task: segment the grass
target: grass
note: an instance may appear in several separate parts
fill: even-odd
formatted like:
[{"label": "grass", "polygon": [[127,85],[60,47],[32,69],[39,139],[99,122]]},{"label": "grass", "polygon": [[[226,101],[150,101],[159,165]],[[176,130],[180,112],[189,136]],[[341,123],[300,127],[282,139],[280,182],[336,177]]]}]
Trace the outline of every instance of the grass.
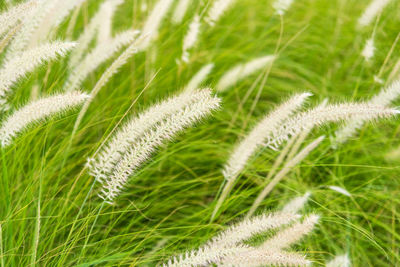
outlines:
[{"label": "grass", "polygon": [[[194,1],[182,25],[173,26],[169,18],[164,21],[158,38],[146,53],[136,54],[100,92],[89,108],[70,146],[69,141],[78,110],[31,128],[16,139],[13,145],[1,150],[0,266],[152,266],[183,250],[197,247],[227,225],[243,217],[262,188],[259,182],[265,178],[278,153],[266,148],[258,152],[241,176],[221,209],[221,213],[213,223],[209,222],[223,178],[221,170],[233,147],[263,115],[294,92],[309,90],[314,94],[310,106],[327,97],[332,102],[368,99],[382,87],[373,80],[375,75],[387,81],[400,55],[396,41],[400,19],[397,11],[400,5],[394,1],[381,15],[376,25],[376,53],[371,62],[365,63],[360,55],[366,39],[370,37],[374,26],[359,31],[355,24],[369,1],[321,0],[296,1],[284,17],[275,16],[270,1],[249,0],[237,2],[212,29],[203,32],[188,65],[177,65],[174,60],[181,57],[181,42],[193,14],[201,10],[208,1]],[[400,145],[398,120],[394,119],[367,124],[360,131],[358,136],[333,151],[327,139],[283,180],[262,203],[257,212],[280,208],[290,199],[309,190],[313,194],[305,212],[321,214],[321,222],[316,230],[295,248],[305,251],[318,267],[337,254],[348,252],[354,266],[391,266],[400,263],[400,198],[400,170],[397,161],[385,161],[385,154]],[[135,101],[128,114],[137,114],[153,103],[179,91],[200,67],[214,61],[215,67],[205,85],[213,87],[224,72],[236,64],[264,54],[273,54],[277,49],[280,53],[263,86],[255,74],[222,94],[223,105],[221,110],[182,134],[174,141],[163,146],[145,166],[131,178],[129,185],[113,206],[103,204],[96,194],[100,187],[84,169],[86,158],[91,156]],[[28,100],[32,86],[37,82],[43,95],[60,90],[67,74],[66,59],[44,66],[19,83],[13,96],[13,105],[19,106]],[[120,31],[132,27],[140,29],[147,13],[140,10],[141,0],[126,0],[115,16],[114,29]],[[73,36],[77,37],[99,5],[92,0],[83,5]],[[85,81],[83,90],[90,91],[109,64],[110,60]],[[332,125],[313,131],[308,140],[312,140],[321,134],[332,135],[337,126]],[[350,198],[328,189],[329,185],[343,186],[352,194]],[[60,30],[60,37],[64,35],[68,22],[64,22]],[[155,62],[149,60],[153,52],[157,55]]]}]

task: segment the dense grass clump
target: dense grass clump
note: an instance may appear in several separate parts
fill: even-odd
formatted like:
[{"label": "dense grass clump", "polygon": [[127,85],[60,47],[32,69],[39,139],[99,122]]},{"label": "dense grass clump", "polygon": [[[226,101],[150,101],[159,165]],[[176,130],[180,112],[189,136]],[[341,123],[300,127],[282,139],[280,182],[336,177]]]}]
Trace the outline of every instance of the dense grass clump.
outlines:
[{"label": "dense grass clump", "polygon": [[400,263],[400,168],[400,148],[397,105],[400,92],[399,2],[387,0],[304,0],[229,0],[43,0],[17,1],[0,1],[0,175],[0,266],[154,266],[165,263],[174,266],[214,264],[225,266],[256,266],[264,264],[335,266],[389,266]]}]

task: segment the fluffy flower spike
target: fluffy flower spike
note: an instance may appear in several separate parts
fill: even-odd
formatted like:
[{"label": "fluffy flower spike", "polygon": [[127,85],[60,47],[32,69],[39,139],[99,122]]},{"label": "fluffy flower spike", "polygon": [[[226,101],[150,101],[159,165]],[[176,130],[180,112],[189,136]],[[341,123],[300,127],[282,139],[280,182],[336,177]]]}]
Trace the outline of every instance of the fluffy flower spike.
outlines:
[{"label": "fluffy flower spike", "polygon": [[343,255],[338,255],[328,262],[327,261],[326,267],[350,267],[351,265],[351,263],[350,258],[348,254],[341,254]]},{"label": "fluffy flower spike", "polygon": [[86,78],[89,74],[98,68],[102,63],[106,61],[117,53],[123,47],[133,42],[134,38],[139,34],[139,31],[132,30],[128,30],[119,34],[114,38],[108,42],[100,44],[95,48],[74,68],[72,73],[68,78],[66,86],[66,90],[75,90],[79,88],[81,84]]},{"label": "fluffy flower spike", "polygon": [[241,80],[254,73],[260,70],[273,63],[276,57],[273,55],[268,55],[262,57],[256,58],[246,63],[238,65],[229,70],[222,76],[218,82],[216,87],[217,91],[221,92],[225,91],[229,88],[234,85]]},{"label": "fluffy flower spike", "polygon": [[272,135],[267,139],[269,139],[266,145],[273,147],[278,147],[282,142],[287,141],[289,137],[297,134],[302,131],[330,122],[339,122],[345,120],[371,120],[379,118],[387,118],[395,115],[399,113],[398,110],[391,108],[387,108],[381,105],[374,105],[367,103],[346,103],[342,104],[332,104],[324,106],[319,106],[315,108],[298,114],[273,131]]},{"label": "fluffy flower spike", "polygon": [[[280,248],[285,248],[292,244],[311,231],[318,219],[318,215],[310,215],[300,222],[300,216],[292,213],[287,214],[283,213],[276,213],[274,214],[257,216],[251,219],[247,219],[230,227],[219,235],[208,242],[199,248],[185,253],[172,258],[162,266],[177,267],[207,266],[211,265],[224,266],[263,266],[267,265],[280,266],[302,266],[309,265],[310,261],[300,254],[281,250]],[[296,223],[280,231],[274,236],[266,241],[261,245],[256,247],[243,244],[244,241],[270,229],[286,225],[292,222]]]},{"label": "fluffy flower spike", "polygon": [[292,4],[294,0],[275,0],[274,4],[273,2],[273,7],[275,10],[276,14],[280,15],[284,15],[288,9],[289,9]]},{"label": "fluffy flower spike", "polygon": [[214,66],[214,64],[213,63],[209,63],[201,68],[191,79],[185,87],[185,90],[188,91],[192,91],[199,87],[204,80],[205,80],[212,70]]},{"label": "fluffy flower spike", "polygon": [[283,207],[282,211],[286,213],[296,213],[302,209],[304,207],[308,200],[311,195],[311,193],[310,192],[306,192],[303,196],[297,197],[293,199]]},{"label": "fluffy flower spike", "polygon": [[9,91],[13,84],[29,72],[33,71],[37,67],[45,62],[56,58],[59,56],[63,56],[70,50],[75,47],[75,43],[69,42],[60,42],[56,42],[48,43],[26,51],[15,57],[6,61],[3,65],[0,70],[0,108],[7,109],[6,98]]},{"label": "fluffy flower spike", "polygon": [[27,2],[18,4],[18,5],[13,6],[9,9],[0,14],[0,36],[4,34],[19,22],[32,11],[37,4],[37,1],[29,1]]},{"label": "fluffy flower spike", "polygon": [[191,3],[191,0],[179,0],[178,4],[177,4],[172,17],[172,21],[174,24],[178,24],[181,23],[186,13],[190,3]]},{"label": "fluffy flower spike", "polygon": [[37,100],[26,105],[12,113],[2,124],[0,130],[0,142],[3,147],[9,145],[14,137],[20,132],[32,124],[46,119],[50,117],[68,110],[77,106],[85,101],[89,96],[78,91],[75,91],[62,94],[58,94]]},{"label": "fluffy flower spike", "polygon": [[149,111],[138,117],[133,119],[123,126],[119,132],[117,132],[110,142],[95,160],[89,164],[91,174],[95,176],[97,180],[103,184],[103,188],[100,195],[105,201],[112,202],[116,196],[118,196],[131,175],[148,159],[158,146],[162,145],[166,140],[170,140],[179,132],[203,118],[219,107],[220,99],[212,96],[210,89],[205,89],[190,93],[184,92],[182,95],[150,108]]},{"label": "fluffy flower spike", "polygon": [[[382,89],[379,93],[374,96],[367,102],[371,105],[379,105],[387,107],[400,96],[400,80],[396,80],[386,87]],[[332,147],[335,148],[340,144],[345,143],[348,139],[352,137],[356,134],[358,129],[362,127],[366,121],[361,119],[351,119],[344,125],[335,132],[335,137],[332,143]]]},{"label": "fluffy flower spike", "polygon": [[358,23],[360,27],[364,27],[368,26],[381,11],[388,5],[391,0],[372,0],[361,16],[358,21]]},{"label": "fluffy flower spike", "polygon": [[216,23],[225,12],[236,0],[218,0],[214,1],[208,12],[208,14],[205,20],[210,26],[214,26]]}]

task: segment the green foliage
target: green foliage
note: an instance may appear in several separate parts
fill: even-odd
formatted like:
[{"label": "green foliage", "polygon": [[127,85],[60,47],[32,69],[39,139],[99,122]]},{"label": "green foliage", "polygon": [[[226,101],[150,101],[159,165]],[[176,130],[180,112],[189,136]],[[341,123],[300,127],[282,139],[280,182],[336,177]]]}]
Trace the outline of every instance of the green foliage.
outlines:
[{"label": "green foliage", "polygon": [[[270,1],[247,0],[237,2],[212,29],[206,28],[201,34],[189,64],[176,65],[175,59],[181,57],[182,39],[195,12],[203,9],[208,1],[194,1],[182,25],[173,26],[169,18],[163,22],[158,39],[146,52],[135,55],[112,79],[93,101],[70,146],[70,137],[78,111],[34,127],[20,135],[11,146],[1,150],[0,215],[0,262],[7,266],[93,266],[152,266],[183,250],[194,248],[203,243],[226,225],[243,217],[262,188],[261,184],[278,153],[266,148],[253,157],[221,209],[221,213],[213,223],[209,222],[223,178],[221,170],[235,144],[261,117],[294,92],[311,91],[314,95],[311,106],[328,97],[331,102],[368,99],[382,87],[373,80],[375,75],[387,81],[400,55],[396,38],[400,21],[398,14],[399,3],[394,1],[382,13],[376,27],[376,51],[371,63],[364,63],[360,53],[373,28],[357,29],[356,22],[369,1],[321,0],[296,1],[284,17],[275,16]],[[260,211],[281,208],[290,198],[312,191],[306,210],[322,215],[318,230],[303,240],[297,250],[309,252],[308,257],[318,266],[339,253],[348,252],[354,266],[389,266],[400,262],[400,198],[400,173],[397,162],[385,162],[385,155],[398,145],[399,127],[396,119],[364,125],[357,137],[333,151],[327,139],[282,181],[263,202]],[[224,72],[239,62],[279,51],[279,57],[274,64],[263,87],[255,74],[222,94],[222,109],[159,150],[132,179],[114,205],[104,205],[97,195],[100,185],[95,184],[84,168],[87,157],[91,156],[135,101],[129,114],[137,114],[153,103],[179,91],[204,63],[215,62],[215,68],[204,85],[214,86]],[[37,83],[43,96],[61,90],[68,73],[67,58],[40,68],[18,84],[12,96],[12,104],[17,107],[29,99],[32,86]],[[117,32],[131,28],[140,29],[147,14],[139,9],[143,0],[126,0],[115,16],[114,27]],[[82,6],[73,36],[77,37],[98,7],[98,1],[92,0]],[[109,60],[84,82],[82,90],[89,92],[109,64]],[[323,134],[334,135],[335,126],[314,130],[308,140]],[[328,189],[329,185],[343,186],[352,194],[350,198]],[[60,25],[59,38],[64,39],[68,21]],[[157,56],[153,64],[149,59],[154,51]],[[155,1],[149,1],[150,8]]]}]

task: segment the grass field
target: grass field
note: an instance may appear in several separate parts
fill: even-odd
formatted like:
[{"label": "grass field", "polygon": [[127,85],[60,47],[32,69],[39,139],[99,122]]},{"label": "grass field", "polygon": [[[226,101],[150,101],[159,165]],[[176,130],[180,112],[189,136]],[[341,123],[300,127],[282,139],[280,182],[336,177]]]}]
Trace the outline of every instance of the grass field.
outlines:
[{"label": "grass field", "polygon": [[[136,53],[110,80],[93,100],[76,133],[72,135],[79,108],[30,127],[16,138],[10,146],[1,148],[0,221],[0,266],[154,266],[183,251],[196,248],[227,226],[243,218],[266,183],[265,179],[279,153],[267,147],[261,148],[252,156],[214,220],[210,219],[225,180],[221,171],[234,147],[264,115],[295,93],[310,91],[313,95],[304,106],[313,107],[326,98],[332,103],[367,100],[400,76],[395,66],[400,58],[398,39],[400,22],[399,3],[393,0],[367,27],[357,27],[357,21],[370,2],[366,0],[317,0],[295,1],[283,16],[277,15],[272,7],[272,1],[249,0],[236,2],[223,14],[214,27],[203,27],[194,48],[190,50],[189,62],[176,64],[182,53],[182,41],[195,14],[205,15],[212,1],[192,1],[182,22],[176,25],[171,22],[175,2],[161,24],[158,36],[145,51]],[[328,137],[284,178],[265,199],[257,210],[256,214],[280,209],[291,199],[308,191],[312,194],[302,213],[315,213],[321,216],[315,230],[292,248],[313,260],[313,266],[322,266],[336,255],[348,253],[353,266],[397,266],[400,261],[400,157],[388,159],[387,155],[400,146],[398,117],[368,122],[358,131],[357,135],[335,149],[331,148],[331,139],[341,124],[330,124],[314,129],[303,144],[308,144],[321,135]],[[113,205],[106,204],[98,196],[101,187],[88,172],[84,165],[123,118],[139,114],[151,105],[180,92],[195,73],[204,65],[213,62],[215,67],[202,85],[213,89],[223,73],[235,65],[270,53],[278,56],[272,65],[244,79],[224,92],[215,93],[222,99],[221,108],[157,149],[156,153],[133,175]],[[31,99],[33,87],[39,87],[39,95],[44,96],[61,91],[70,72],[67,56],[41,66],[14,85],[10,99],[11,106],[18,108]],[[126,0],[116,10],[113,20],[113,33],[131,29],[140,29],[156,1]],[[59,26],[56,40],[77,39],[98,9],[101,1],[88,0],[79,8],[74,29],[70,37],[67,29],[71,22],[71,15]],[[114,56],[94,71],[82,84],[82,91],[90,92],[103,73],[118,56]],[[367,62],[361,55],[365,42],[374,34],[376,48],[373,58]],[[352,195],[347,196],[327,188],[332,185],[344,188]],[[3,122],[9,113],[5,112],[0,117]]]}]

